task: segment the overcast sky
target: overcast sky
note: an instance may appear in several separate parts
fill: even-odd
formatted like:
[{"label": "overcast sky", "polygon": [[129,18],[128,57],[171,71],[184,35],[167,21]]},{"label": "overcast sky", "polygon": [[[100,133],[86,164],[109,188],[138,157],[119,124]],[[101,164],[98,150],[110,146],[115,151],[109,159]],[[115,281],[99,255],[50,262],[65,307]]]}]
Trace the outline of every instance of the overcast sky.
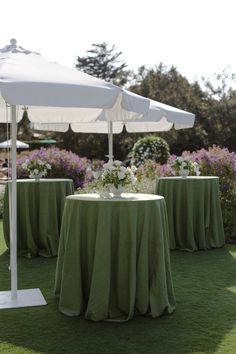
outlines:
[{"label": "overcast sky", "polygon": [[44,57],[72,67],[75,65],[77,56],[84,56],[93,43],[107,42],[116,46],[131,69],[136,69],[143,64],[149,67],[157,65],[161,62],[169,67],[173,64],[181,74],[187,77],[190,81],[199,80],[202,76],[210,77],[215,73],[220,73],[225,68],[229,66],[230,72],[236,72],[236,51],[235,47],[236,25],[236,0],[99,0],[1,0],[0,32],[0,49],[8,44],[11,38],[17,39],[18,44],[27,49],[41,53]]}]

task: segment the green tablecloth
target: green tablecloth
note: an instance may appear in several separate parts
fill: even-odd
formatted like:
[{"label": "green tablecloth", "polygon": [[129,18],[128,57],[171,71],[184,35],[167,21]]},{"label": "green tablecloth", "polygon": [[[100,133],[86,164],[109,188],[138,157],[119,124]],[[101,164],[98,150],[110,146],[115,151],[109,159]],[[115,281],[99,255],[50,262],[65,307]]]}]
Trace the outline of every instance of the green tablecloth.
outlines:
[{"label": "green tablecloth", "polygon": [[157,182],[156,194],[164,196],[166,201],[168,215],[170,236],[170,249],[176,249],[189,250],[191,251],[222,247],[225,243],[221,209],[219,194],[219,181],[218,177],[208,176],[190,176],[186,178],[180,177],[167,177],[159,178]]},{"label": "green tablecloth", "polygon": [[57,264],[55,284],[55,293],[59,298],[59,310],[69,316],[85,314],[85,318],[95,321],[107,320],[127,321],[136,314],[148,315],[155,317],[173,312],[175,305],[169,256],[168,227],[165,202],[163,198],[159,196],[139,194],[122,194],[122,198],[102,199],[95,194],[79,195],[67,197],[63,217]]},{"label": "green tablecloth", "polygon": [[[73,194],[74,190],[73,185],[73,181],[69,179],[42,179],[38,181],[29,179],[17,180],[17,252],[19,256],[34,256],[39,255],[47,257],[57,256],[58,250],[61,222],[66,196]],[[10,182],[8,182],[5,189],[4,200],[3,229],[6,243],[9,249],[9,202],[8,191]]]}]

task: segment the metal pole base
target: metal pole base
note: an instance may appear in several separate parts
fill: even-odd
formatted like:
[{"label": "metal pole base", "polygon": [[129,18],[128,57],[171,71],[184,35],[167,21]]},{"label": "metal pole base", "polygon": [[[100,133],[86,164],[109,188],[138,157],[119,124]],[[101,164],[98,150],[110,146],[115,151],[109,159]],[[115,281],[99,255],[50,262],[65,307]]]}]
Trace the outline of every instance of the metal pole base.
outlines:
[{"label": "metal pole base", "polygon": [[16,299],[13,299],[12,296],[11,291],[1,291],[0,294],[0,309],[4,309],[17,308],[25,307],[42,306],[47,304],[39,288],[35,289],[18,290]]}]

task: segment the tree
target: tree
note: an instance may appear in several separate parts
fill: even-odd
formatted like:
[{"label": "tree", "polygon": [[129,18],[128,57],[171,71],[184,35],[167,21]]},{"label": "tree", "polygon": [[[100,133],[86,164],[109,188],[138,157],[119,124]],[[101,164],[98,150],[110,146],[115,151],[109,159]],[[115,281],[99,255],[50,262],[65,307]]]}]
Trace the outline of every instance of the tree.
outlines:
[{"label": "tree", "polygon": [[75,153],[82,157],[86,157],[89,159],[96,159],[105,160],[108,153],[108,139],[107,134],[99,134],[79,133],[75,133],[70,129],[65,133],[57,133],[57,140],[61,141],[57,146],[63,149],[70,150]]},{"label": "tree", "polygon": [[[130,74],[130,71],[126,70],[127,64],[119,58],[123,52],[117,51],[115,45],[110,45],[105,42],[98,44],[92,44],[92,49],[87,51],[88,55],[84,57],[77,56],[77,61],[76,68],[86,73],[104,80],[109,81],[119,86],[123,86],[126,84]],[[61,139],[69,144],[70,149],[82,156],[86,156],[89,158],[101,158],[103,161],[108,153],[108,141],[107,134],[77,134],[70,132],[64,136],[61,135]],[[119,152],[122,148],[116,138],[114,138],[114,151],[118,153],[117,157],[122,158],[126,155],[126,151]]]},{"label": "tree", "polygon": [[92,44],[93,48],[87,51],[88,55],[84,57],[77,56],[77,61],[76,68],[91,75],[105,80],[110,81],[119,86],[124,86],[127,82],[130,71],[124,69],[128,66],[124,61],[120,60],[120,57],[122,53],[121,51],[116,51],[115,45],[110,46],[105,42],[98,44]]},{"label": "tree", "polygon": [[22,114],[22,118],[20,122],[18,124],[18,130],[17,134],[19,139],[22,140],[27,141],[31,141],[33,138],[33,132],[31,128],[27,110],[24,110]]},{"label": "tree", "polygon": [[179,154],[184,150],[192,151],[217,144],[221,147],[226,147],[232,151],[236,151],[236,92],[231,86],[233,82],[235,84],[236,75],[228,73],[227,69],[209,80],[203,79],[204,86],[201,87],[198,82],[191,83],[177,71],[175,67],[168,69],[162,63],[158,67],[147,70],[143,65],[139,70],[135,77],[135,82],[129,89],[142,95],[176,107],[188,111],[193,112],[196,116],[194,127],[190,129],[185,129],[177,131],[173,129],[170,132],[158,134],[167,140],[173,153]]},{"label": "tree", "polygon": [[211,140],[218,145],[222,147],[226,147],[232,151],[236,151],[236,138],[235,140],[236,132],[236,92],[231,86],[232,82],[235,84],[236,75],[228,73],[228,69],[224,69],[221,74],[216,74],[214,79],[214,84],[208,79],[203,78],[203,81],[207,90],[211,103],[209,106],[209,114],[211,118],[210,122],[211,126]]},{"label": "tree", "polygon": [[134,79],[137,82],[128,89],[141,95],[158,101],[187,111],[192,112],[196,115],[196,122],[193,128],[189,129],[179,130],[177,131],[173,129],[166,133],[158,133],[169,143],[172,153],[180,154],[184,150],[188,150],[192,151],[209,144],[208,135],[206,130],[207,114],[207,105],[208,95],[201,88],[197,82],[190,84],[187,79],[180,74],[173,65],[169,70],[161,63],[158,67],[147,69],[143,65],[139,70]]}]

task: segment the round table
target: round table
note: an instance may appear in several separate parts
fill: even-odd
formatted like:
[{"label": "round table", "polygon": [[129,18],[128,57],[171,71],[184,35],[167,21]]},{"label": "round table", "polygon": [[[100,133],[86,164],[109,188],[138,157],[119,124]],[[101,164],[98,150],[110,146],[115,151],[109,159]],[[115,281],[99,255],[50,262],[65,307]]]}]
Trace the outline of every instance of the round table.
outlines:
[{"label": "round table", "polygon": [[[57,256],[58,250],[61,222],[64,206],[66,196],[70,195],[74,193],[73,181],[70,179],[42,179],[38,180],[32,179],[19,179],[17,182],[17,254],[20,256],[28,256],[28,257],[40,255],[46,257]],[[11,184],[10,180],[6,185],[4,197],[3,230],[6,243],[9,249],[9,195],[8,191]]]},{"label": "round table", "polygon": [[120,198],[103,199],[95,194],[67,196],[62,224],[56,272],[55,287],[55,293],[59,298],[59,310],[66,315],[72,316],[84,314],[86,319],[97,321],[103,320],[118,321],[127,321],[136,314],[148,315],[155,317],[173,312],[175,305],[175,300],[173,290],[169,255],[168,228],[165,201],[163,197],[152,195],[123,193]]},{"label": "round table", "polygon": [[221,209],[219,193],[219,178],[214,176],[191,176],[187,177],[167,177],[157,178],[156,194],[164,196],[166,201],[168,216],[170,236],[170,249],[176,249],[187,250],[191,251],[222,247],[225,243],[224,233]]}]

